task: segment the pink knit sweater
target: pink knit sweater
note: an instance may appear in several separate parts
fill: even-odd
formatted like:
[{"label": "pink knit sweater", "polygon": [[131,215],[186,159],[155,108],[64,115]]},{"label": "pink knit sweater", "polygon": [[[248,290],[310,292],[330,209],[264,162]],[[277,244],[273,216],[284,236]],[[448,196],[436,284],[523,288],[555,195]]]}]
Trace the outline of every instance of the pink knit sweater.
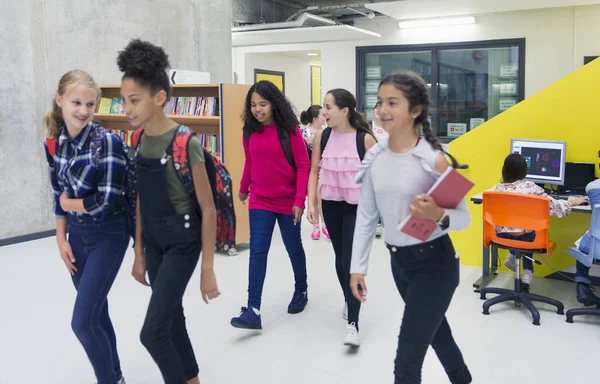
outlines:
[{"label": "pink knit sweater", "polygon": [[295,168],[290,165],[286,158],[277,134],[276,124],[264,125],[263,132],[252,132],[249,144],[243,139],[245,158],[244,170],[240,184],[240,193],[250,193],[249,200],[249,209],[261,209],[281,214],[292,214],[292,207],[297,206],[304,209],[306,196],[310,164],[304,140],[300,129],[296,128],[296,133],[291,135],[290,141],[294,159]]}]

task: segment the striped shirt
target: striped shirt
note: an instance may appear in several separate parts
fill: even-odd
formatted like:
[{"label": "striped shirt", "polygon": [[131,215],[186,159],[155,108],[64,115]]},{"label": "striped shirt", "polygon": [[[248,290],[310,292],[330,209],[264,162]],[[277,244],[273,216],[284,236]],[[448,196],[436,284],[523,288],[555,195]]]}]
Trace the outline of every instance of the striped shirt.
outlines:
[{"label": "striped shirt", "polygon": [[108,213],[116,211],[123,197],[126,161],[123,143],[120,138],[101,127],[99,123],[91,122],[72,140],[68,137],[66,128],[64,125],[57,140],[55,156],[49,154],[46,142],[44,144],[51,183],[54,194],[54,213],[57,218],[66,218],[67,214],[60,205],[60,196],[64,191],[69,198],[83,199],[85,210],[96,220],[102,220]]}]

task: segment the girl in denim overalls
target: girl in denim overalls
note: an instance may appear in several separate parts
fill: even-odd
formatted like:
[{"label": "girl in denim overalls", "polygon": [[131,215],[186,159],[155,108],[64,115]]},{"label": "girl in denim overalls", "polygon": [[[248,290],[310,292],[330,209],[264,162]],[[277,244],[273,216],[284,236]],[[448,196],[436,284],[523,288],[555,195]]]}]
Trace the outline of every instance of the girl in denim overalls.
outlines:
[{"label": "girl in denim overalls", "polygon": [[[141,341],[156,362],[166,384],[199,384],[197,361],[187,332],[182,304],[182,298],[202,252],[201,275],[201,292],[205,303],[219,295],[213,266],[216,230],[216,211],[204,161],[202,146],[195,136],[189,141],[187,152],[196,196],[190,196],[176,173],[171,154],[172,142],[180,126],[166,116],[163,108],[170,96],[170,84],[166,71],[169,67],[168,58],[162,48],[134,39],[118,56],[117,63],[123,74],[121,89],[125,114],[134,128],[144,127],[144,133],[137,148],[138,192],[135,257],[132,274],[136,280],[147,286],[146,271],[153,289],[141,334]],[[201,215],[197,214],[195,199],[200,206]]]}]

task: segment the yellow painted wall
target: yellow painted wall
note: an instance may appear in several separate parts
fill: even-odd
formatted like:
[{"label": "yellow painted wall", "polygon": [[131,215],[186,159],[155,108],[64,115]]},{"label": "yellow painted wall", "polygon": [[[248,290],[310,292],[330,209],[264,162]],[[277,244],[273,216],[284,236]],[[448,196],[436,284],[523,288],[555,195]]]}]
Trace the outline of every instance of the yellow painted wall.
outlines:
[{"label": "yellow painted wall", "polygon": [[312,105],[322,105],[321,90],[321,65],[311,65],[311,90],[312,88],[311,101]]},{"label": "yellow painted wall", "polygon": [[[501,177],[501,170],[504,159],[510,152],[511,138],[522,138],[567,141],[566,162],[588,162],[599,163],[598,152],[600,148],[600,60],[596,60],[530,97],[513,107],[450,143],[450,152],[462,163],[469,164],[469,169],[461,172],[475,183],[475,187],[471,191],[468,198],[497,184]],[[561,270],[575,264],[574,259],[567,254],[566,248],[572,246],[574,242],[588,228],[591,214],[575,213],[562,219],[552,218],[550,238],[557,242],[557,249],[548,259],[554,268]],[[482,207],[468,202],[473,222],[467,230],[453,233],[452,239],[464,265],[481,266],[482,260]],[[542,266],[535,265],[537,276],[545,276],[555,272],[544,262]],[[596,177],[600,172],[596,167]],[[506,256],[501,252],[501,259]]]}]

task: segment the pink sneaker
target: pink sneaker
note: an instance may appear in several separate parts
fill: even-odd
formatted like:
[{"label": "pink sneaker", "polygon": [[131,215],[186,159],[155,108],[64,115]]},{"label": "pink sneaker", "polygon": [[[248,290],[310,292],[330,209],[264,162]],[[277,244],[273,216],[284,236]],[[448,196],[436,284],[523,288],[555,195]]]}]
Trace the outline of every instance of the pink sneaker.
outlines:
[{"label": "pink sneaker", "polygon": [[321,234],[320,228],[318,225],[314,225],[316,226],[313,226],[313,230],[311,234],[311,238],[314,240],[319,240],[320,238],[320,232]]},{"label": "pink sneaker", "polygon": [[328,232],[326,227],[323,227],[322,230],[323,233],[328,240],[330,240],[330,236]]}]

